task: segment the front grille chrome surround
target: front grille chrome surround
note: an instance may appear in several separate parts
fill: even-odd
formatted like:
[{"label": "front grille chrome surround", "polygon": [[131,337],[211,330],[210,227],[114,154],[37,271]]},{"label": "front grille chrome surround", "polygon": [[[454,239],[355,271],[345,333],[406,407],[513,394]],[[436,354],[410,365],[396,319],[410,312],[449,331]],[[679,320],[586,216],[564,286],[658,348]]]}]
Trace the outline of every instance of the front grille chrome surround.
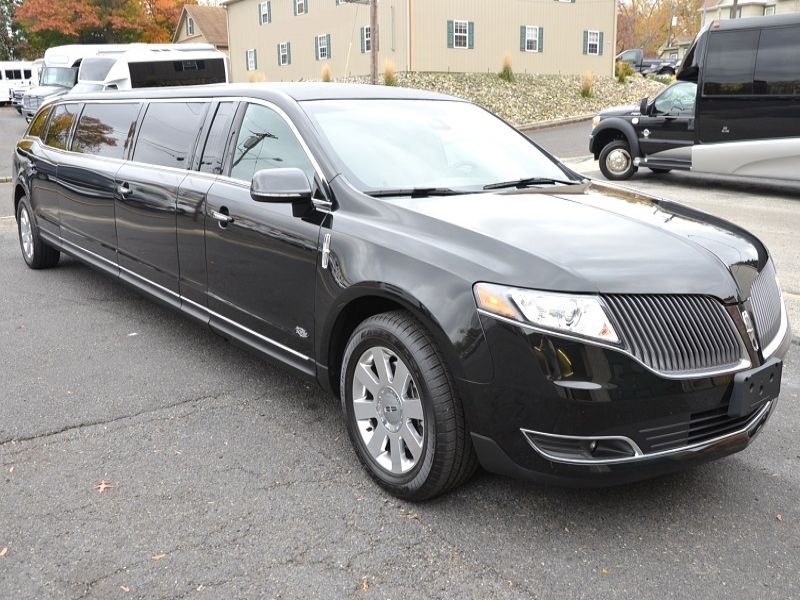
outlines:
[{"label": "front grille chrome surround", "polygon": [[783,313],[783,302],[781,292],[779,288],[773,263],[769,261],[752,284],[750,300],[758,338],[762,347],[768,346],[780,332]]},{"label": "front grille chrome surround", "polygon": [[618,329],[619,335],[629,352],[643,364],[660,373],[671,374],[696,374],[736,370],[749,364],[745,347],[734,323],[724,304],[714,297],[697,295],[604,295],[603,299]]}]

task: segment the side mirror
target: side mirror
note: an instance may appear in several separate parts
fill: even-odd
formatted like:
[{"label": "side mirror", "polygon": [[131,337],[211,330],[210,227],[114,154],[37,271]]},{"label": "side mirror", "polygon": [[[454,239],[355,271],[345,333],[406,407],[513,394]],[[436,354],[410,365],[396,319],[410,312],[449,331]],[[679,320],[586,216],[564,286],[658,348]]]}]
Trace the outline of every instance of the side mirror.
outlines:
[{"label": "side mirror", "polygon": [[276,169],[266,169],[256,172],[252,180],[250,192],[253,200],[260,202],[287,203],[310,203],[312,196],[312,190],[308,179],[303,171],[298,168],[280,168]]},{"label": "side mirror", "polygon": [[648,97],[643,97],[640,103],[640,114],[643,115],[647,115],[648,113]]}]

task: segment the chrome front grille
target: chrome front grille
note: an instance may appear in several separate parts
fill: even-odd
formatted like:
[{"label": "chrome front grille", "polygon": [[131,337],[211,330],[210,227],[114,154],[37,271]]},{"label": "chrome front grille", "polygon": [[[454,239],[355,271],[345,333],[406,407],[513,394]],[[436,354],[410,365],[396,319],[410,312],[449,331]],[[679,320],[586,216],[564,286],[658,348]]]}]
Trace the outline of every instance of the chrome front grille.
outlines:
[{"label": "chrome front grille", "polygon": [[773,264],[769,261],[754,282],[752,286],[750,299],[755,319],[758,337],[763,347],[769,344],[776,336],[780,328],[782,312],[781,296],[776,278],[776,274]]},{"label": "chrome front grille", "polygon": [[673,374],[723,370],[733,368],[741,363],[743,356],[743,346],[733,321],[722,303],[713,297],[694,295],[605,295],[604,299],[616,323],[621,340],[632,354],[644,364],[659,372]]},{"label": "chrome front grille", "polygon": [[41,106],[42,102],[42,98],[31,96],[25,96],[23,99],[23,105],[26,111],[36,111]]}]

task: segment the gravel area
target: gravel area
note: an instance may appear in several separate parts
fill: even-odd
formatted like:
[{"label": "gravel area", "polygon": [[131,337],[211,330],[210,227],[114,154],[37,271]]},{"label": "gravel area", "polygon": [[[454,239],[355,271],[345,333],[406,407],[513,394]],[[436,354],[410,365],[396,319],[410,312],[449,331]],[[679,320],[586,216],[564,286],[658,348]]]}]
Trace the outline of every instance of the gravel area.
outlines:
[{"label": "gravel area", "polygon": [[[626,84],[620,84],[614,78],[596,76],[592,96],[584,99],[580,93],[580,75],[516,75],[513,83],[506,83],[495,74],[429,73],[397,73],[397,85],[440,92],[462,97],[479,104],[494,112],[516,126],[591,113],[616,105],[638,104],[643,96],[652,97],[665,87],[662,83],[638,77],[631,77]],[[349,82],[366,82],[368,78],[349,78]]]}]

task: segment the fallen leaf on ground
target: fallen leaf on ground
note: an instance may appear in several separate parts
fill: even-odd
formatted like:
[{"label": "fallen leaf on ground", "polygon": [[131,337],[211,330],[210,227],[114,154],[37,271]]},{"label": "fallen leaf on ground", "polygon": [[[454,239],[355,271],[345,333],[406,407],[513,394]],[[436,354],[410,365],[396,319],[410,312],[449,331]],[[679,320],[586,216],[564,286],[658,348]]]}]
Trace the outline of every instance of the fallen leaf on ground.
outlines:
[{"label": "fallen leaf on ground", "polygon": [[601,567],[601,573],[604,574],[608,574],[609,570],[607,567],[603,567],[602,569]]},{"label": "fallen leaf on ground", "polygon": [[120,589],[124,592],[126,593],[130,592],[130,588],[128,586],[122,585],[121,584]]},{"label": "fallen leaf on ground", "polygon": [[369,584],[367,579],[365,578],[364,578],[361,584],[360,589],[365,592],[369,590]]},{"label": "fallen leaf on ground", "polygon": [[8,553],[8,549],[7,547],[3,547],[0,551],[0,557],[4,557]]},{"label": "fallen leaf on ground", "polygon": [[107,490],[113,488],[113,486],[110,482],[106,480],[102,480],[94,489],[100,491],[98,492],[102,493]]},{"label": "fallen leaf on ground", "polygon": [[508,587],[511,588],[513,587],[513,582],[510,580],[508,580]]},{"label": "fallen leaf on ground", "polygon": [[202,585],[200,585],[196,588],[196,592],[197,590],[198,592],[203,590],[204,589],[204,585],[200,584]]},{"label": "fallen leaf on ground", "polygon": [[778,522],[782,522],[783,520],[783,518],[781,514],[777,514],[776,517],[776,521]]},{"label": "fallen leaf on ground", "polygon": [[160,553],[162,554],[158,554],[151,556],[152,561],[153,560],[160,560],[167,556],[166,555],[165,553]]},{"label": "fallen leaf on ground", "polygon": [[10,466],[9,473],[13,473],[14,469],[14,466],[12,466],[11,468]]}]

